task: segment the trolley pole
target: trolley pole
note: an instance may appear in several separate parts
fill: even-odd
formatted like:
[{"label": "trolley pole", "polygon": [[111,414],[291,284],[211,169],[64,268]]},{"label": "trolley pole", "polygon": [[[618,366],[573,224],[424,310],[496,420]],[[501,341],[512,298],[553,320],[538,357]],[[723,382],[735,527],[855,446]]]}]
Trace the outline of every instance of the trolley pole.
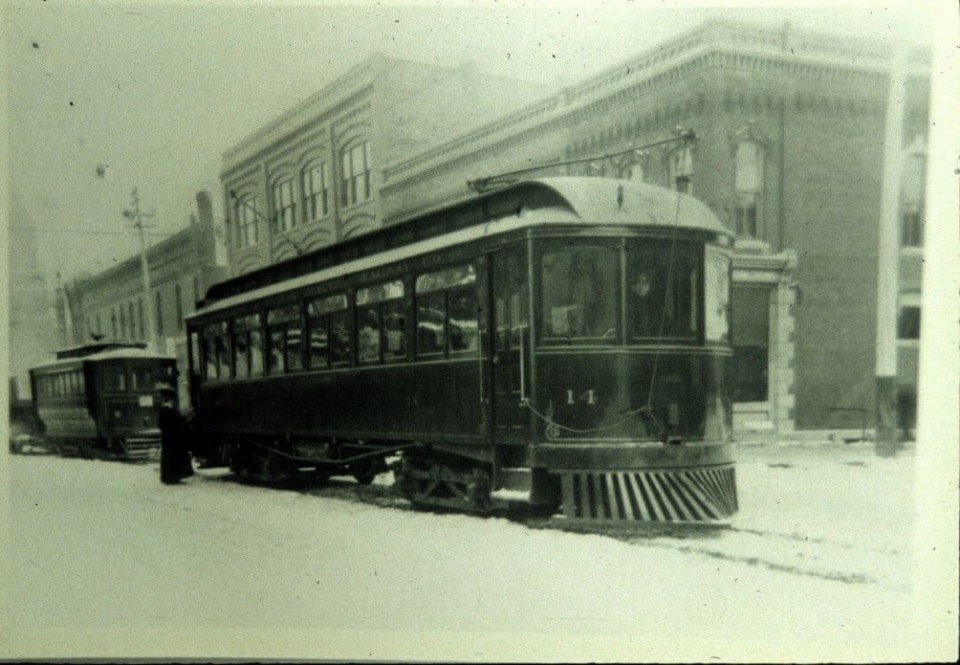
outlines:
[{"label": "trolley pole", "polygon": [[132,200],[130,207],[124,210],[122,214],[126,219],[133,220],[133,225],[138,231],[140,247],[142,277],[144,293],[145,324],[147,329],[143,331],[145,341],[153,340],[154,351],[160,352],[160,341],[153,323],[150,278],[148,256],[149,241],[145,236],[148,232],[147,228],[142,219],[153,215],[140,212],[138,190],[135,186],[131,194]]},{"label": "trolley pole", "polygon": [[906,48],[900,44],[894,50],[886,117],[881,207],[879,225],[876,350],[876,420],[875,453],[883,457],[893,457],[897,450],[897,393],[896,370],[897,360],[896,345],[899,247],[899,204],[903,159],[903,123],[906,98]]}]

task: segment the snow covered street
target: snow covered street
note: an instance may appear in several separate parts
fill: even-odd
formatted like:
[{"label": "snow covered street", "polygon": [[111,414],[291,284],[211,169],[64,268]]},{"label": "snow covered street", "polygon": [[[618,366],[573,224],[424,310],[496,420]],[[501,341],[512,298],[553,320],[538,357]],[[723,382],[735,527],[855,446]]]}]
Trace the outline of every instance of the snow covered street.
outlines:
[{"label": "snow covered street", "polygon": [[391,493],[389,473],[367,488],[335,479],[325,486],[276,489],[239,485],[226,470],[202,470],[178,488],[159,484],[157,463],[129,464],[28,455],[8,457],[5,472],[9,485],[3,534],[0,657],[169,657],[511,660],[890,660],[909,657],[911,614],[913,452],[908,449],[892,459],[877,458],[869,444],[745,447],[737,471],[740,507],[729,528],[617,535],[539,528],[503,517],[484,518],[413,511]]}]

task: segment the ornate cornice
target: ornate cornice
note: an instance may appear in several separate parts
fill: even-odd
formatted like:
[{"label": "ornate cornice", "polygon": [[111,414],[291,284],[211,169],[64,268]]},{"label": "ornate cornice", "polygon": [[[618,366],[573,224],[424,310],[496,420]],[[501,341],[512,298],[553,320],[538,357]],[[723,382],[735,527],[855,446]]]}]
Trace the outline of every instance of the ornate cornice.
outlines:
[{"label": "ornate cornice", "polygon": [[279,139],[288,135],[296,129],[328,111],[334,105],[342,104],[344,99],[354,96],[359,89],[369,86],[386,59],[380,54],[375,54],[359,64],[302,102],[224,152],[223,159],[224,163],[245,161],[249,153],[258,151],[265,144],[275,142]]},{"label": "ornate cornice", "polygon": [[[891,61],[891,48],[875,41],[858,40],[789,29],[773,30],[716,21],[648,50],[576,85],[467,134],[384,168],[384,195],[404,187],[413,186],[467,161],[476,161],[497,152],[507,143],[514,145],[607,112],[628,101],[639,99],[698,73],[719,69],[781,77],[819,79],[840,86],[863,84],[868,87],[882,84],[886,79]],[[914,50],[911,54],[911,71],[914,75],[930,76],[924,51]],[[765,100],[769,107],[784,103],[769,96]],[[807,99],[798,96],[797,102],[803,106]],[[869,111],[873,106],[864,101]]]},{"label": "ornate cornice", "polygon": [[[301,133],[328,123],[332,120],[335,127],[364,113],[368,112],[371,107],[369,99],[361,103],[364,98],[369,98],[373,91],[372,83],[356,91],[356,93],[335,106],[329,107],[310,118],[305,118],[305,125],[301,127],[290,127],[284,134],[274,133],[264,137],[264,143],[251,142],[247,145],[249,152],[245,155],[237,151],[235,163],[225,166],[221,173],[221,182],[235,178],[239,172],[248,173],[256,171],[265,160],[273,160],[275,155],[284,155],[306,147],[325,130],[321,127],[307,138]],[[225,154],[223,163],[228,164],[228,159]]]}]

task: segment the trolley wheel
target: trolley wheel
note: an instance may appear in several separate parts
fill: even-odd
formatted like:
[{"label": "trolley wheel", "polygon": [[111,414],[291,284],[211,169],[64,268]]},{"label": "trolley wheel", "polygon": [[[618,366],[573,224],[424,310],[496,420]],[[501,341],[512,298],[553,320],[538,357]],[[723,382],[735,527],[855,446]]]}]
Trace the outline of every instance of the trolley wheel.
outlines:
[{"label": "trolley wheel", "polygon": [[370,485],[378,474],[387,470],[383,460],[379,459],[374,460],[369,460],[357,463],[351,466],[350,470],[355,480],[362,485]]},{"label": "trolley wheel", "polygon": [[361,485],[368,485],[372,483],[375,478],[377,474],[375,472],[368,470],[358,471],[353,474],[354,479]]}]

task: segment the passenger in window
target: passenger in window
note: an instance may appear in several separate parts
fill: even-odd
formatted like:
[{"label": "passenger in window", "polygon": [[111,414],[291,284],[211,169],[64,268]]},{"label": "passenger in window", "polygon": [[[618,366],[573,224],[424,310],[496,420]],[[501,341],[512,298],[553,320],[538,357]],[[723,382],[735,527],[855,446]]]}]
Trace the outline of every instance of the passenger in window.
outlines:
[{"label": "passenger in window", "polygon": [[661,325],[662,311],[659,303],[651,274],[645,271],[640,271],[636,273],[631,287],[632,309],[634,320],[634,335],[641,337],[650,337],[659,335]]},{"label": "passenger in window", "polygon": [[375,362],[379,360],[380,352],[380,329],[378,312],[374,309],[362,311],[359,317],[358,330],[359,358],[361,362]]}]

